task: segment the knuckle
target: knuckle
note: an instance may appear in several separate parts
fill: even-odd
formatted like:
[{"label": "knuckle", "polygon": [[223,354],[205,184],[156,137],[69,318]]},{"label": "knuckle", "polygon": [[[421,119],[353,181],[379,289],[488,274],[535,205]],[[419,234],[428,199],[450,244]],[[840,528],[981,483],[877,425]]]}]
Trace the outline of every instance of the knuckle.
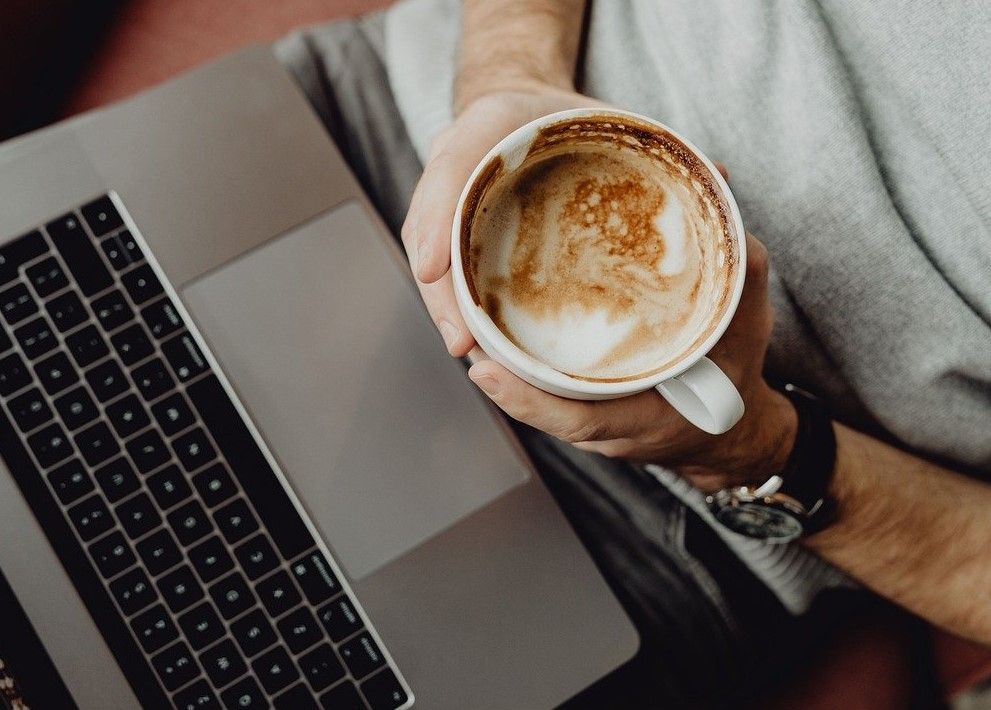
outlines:
[{"label": "knuckle", "polygon": [[760,242],[756,240],[752,240],[748,246],[748,254],[747,265],[748,277],[761,280],[766,280],[769,269],[769,256],[766,247]]},{"label": "knuckle", "polygon": [[401,241],[408,247],[410,246],[413,235],[413,228],[414,216],[409,213],[401,228],[400,233]]},{"label": "knuckle", "polygon": [[564,422],[558,429],[558,437],[565,441],[572,443],[585,442],[595,442],[603,438],[603,426],[597,421],[589,419]]}]

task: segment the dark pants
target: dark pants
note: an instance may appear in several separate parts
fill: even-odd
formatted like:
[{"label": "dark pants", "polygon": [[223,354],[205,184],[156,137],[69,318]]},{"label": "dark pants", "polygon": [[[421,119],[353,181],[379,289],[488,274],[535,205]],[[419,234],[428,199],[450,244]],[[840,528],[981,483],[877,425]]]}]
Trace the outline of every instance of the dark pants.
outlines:
[{"label": "dark pants", "polygon": [[[699,517],[645,471],[628,464],[588,454],[525,427],[516,428],[546,482],[640,631],[643,645],[636,659],[570,703],[571,708],[718,707],[758,694],[799,668],[839,617],[864,602],[865,595],[849,591],[824,594],[807,615],[793,617]],[[382,35],[380,18],[371,17],[308,30],[280,42],[276,51],[293,73],[387,224],[397,236],[421,166],[400,120],[381,58]]]}]

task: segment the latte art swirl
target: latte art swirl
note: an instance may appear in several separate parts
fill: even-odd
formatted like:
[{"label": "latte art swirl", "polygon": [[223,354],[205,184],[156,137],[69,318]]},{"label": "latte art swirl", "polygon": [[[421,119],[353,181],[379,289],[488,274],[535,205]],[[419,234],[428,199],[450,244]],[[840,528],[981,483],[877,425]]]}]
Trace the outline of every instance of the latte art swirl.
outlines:
[{"label": "latte art swirl", "polygon": [[513,172],[497,171],[478,203],[470,231],[467,274],[478,302],[498,328],[524,352],[568,376],[589,380],[612,381],[641,378],[670,366],[710,332],[725,306],[735,266],[732,235],[711,179],[703,165],[686,165],[680,156],[655,144],[645,143],[614,123],[592,131],[575,129],[562,140],[551,140],[536,148]]}]

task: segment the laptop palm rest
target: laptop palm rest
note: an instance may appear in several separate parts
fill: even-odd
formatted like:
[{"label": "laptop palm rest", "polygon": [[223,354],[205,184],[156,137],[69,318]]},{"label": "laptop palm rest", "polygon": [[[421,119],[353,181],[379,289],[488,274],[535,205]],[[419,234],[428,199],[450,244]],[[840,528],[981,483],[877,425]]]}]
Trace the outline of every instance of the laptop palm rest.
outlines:
[{"label": "laptop palm rest", "polygon": [[465,374],[463,366],[447,354],[393,248],[357,201],[349,202],[195,280],[180,289],[184,301],[311,516],[352,578],[360,579],[528,479],[529,472]]}]

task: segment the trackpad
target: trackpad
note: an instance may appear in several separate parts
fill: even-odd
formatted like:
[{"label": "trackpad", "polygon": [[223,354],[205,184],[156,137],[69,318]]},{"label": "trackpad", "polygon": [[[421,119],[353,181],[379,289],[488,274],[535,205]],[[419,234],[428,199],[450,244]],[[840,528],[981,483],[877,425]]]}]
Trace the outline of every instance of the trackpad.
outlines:
[{"label": "trackpad", "polygon": [[418,300],[418,294],[384,236],[359,203],[348,203],[192,282],[181,289],[184,301],[309,513],[352,578],[361,578],[529,478],[528,471],[458,362],[450,358]]}]

